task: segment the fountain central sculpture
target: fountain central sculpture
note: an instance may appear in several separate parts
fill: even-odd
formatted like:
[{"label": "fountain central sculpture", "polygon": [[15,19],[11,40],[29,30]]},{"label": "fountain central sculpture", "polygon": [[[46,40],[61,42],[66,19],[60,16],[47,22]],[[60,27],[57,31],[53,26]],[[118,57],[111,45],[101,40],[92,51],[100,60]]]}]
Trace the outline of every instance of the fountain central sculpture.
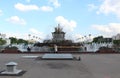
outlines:
[{"label": "fountain central sculpture", "polygon": [[52,32],[53,39],[52,40],[52,41],[57,43],[58,42],[66,40],[65,39],[65,32],[62,31],[62,29],[58,23],[58,27],[55,27],[55,32]]},{"label": "fountain central sculpture", "polygon": [[59,23],[57,27],[55,27],[55,31],[53,33],[52,31],[52,36],[53,38],[48,40],[44,40],[43,43],[39,43],[35,44],[35,46],[39,46],[40,47],[45,46],[49,47],[54,48],[54,45],[57,45],[57,51],[59,52],[63,51],[61,52],[66,51],[70,51],[68,52],[75,51],[79,51],[81,46],[81,44],[79,43],[75,43],[71,40],[65,39],[65,32],[63,32],[63,29],[60,25]]}]

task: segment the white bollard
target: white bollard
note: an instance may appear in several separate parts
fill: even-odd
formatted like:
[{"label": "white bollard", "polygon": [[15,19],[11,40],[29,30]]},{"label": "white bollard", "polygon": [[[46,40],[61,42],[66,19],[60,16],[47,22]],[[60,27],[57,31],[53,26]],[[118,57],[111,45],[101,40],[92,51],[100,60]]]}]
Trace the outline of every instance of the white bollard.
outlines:
[{"label": "white bollard", "polygon": [[6,65],[6,70],[0,73],[4,75],[6,74],[9,75],[16,75],[22,72],[22,70],[20,70],[16,69],[18,64],[15,62],[10,62],[4,65]]},{"label": "white bollard", "polygon": [[15,62],[10,62],[6,64],[7,70],[5,71],[10,72],[16,72],[16,66],[19,65]]}]

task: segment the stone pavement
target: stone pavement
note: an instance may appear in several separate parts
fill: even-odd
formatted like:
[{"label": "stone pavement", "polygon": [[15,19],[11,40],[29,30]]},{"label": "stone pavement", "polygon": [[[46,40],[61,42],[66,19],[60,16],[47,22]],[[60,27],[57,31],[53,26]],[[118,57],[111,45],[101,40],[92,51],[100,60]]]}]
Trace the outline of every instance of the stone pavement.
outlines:
[{"label": "stone pavement", "polygon": [[18,63],[18,69],[26,70],[27,72],[22,76],[0,76],[0,78],[120,78],[120,55],[118,54],[84,54],[78,55],[80,54],[75,54],[72,56],[77,57],[81,56],[81,61],[73,60],[36,60],[33,58],[24,58],[21,56],[30,55],[28,56],[33,56],[37,55],[38,56],[43,56],[40,54],[0,54],[0,70],[4,70],[5,68],[5,64],[8,62],[13,61]]}]

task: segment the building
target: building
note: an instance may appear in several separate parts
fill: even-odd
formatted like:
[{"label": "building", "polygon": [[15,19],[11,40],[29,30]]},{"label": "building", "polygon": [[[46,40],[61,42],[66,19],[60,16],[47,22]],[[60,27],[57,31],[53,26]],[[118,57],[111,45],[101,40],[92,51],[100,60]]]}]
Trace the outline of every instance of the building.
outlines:
[{"label": "building", "polygon": [[120,33],[112,37],[113,40],[120,40]]}]

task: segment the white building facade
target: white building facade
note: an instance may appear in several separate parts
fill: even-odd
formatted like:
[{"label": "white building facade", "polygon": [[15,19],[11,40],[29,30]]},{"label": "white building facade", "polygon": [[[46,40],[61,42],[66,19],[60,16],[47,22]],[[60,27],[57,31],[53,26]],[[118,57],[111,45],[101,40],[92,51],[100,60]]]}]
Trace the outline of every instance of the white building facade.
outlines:
[{"label": "white building facade", "polygon": [[113,40],[120,40],[120,33],[112,37]]}]

